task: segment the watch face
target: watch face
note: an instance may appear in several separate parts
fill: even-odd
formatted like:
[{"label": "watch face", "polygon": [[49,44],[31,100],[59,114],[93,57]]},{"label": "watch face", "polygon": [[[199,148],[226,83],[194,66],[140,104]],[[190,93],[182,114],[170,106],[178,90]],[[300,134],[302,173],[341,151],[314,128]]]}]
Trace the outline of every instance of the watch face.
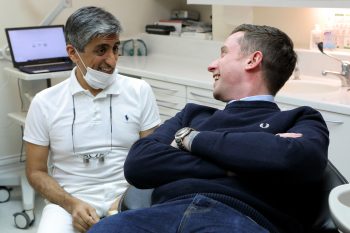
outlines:
[{"label": "watch face", "polygon": [[184,128],[183,128],[177,131],[176,134],[177,137],[181,137],[182,135],[183,134],[188,131],[188,128],[186,127]]},{"label": "watch face", "polygon": [[186,136],[192,131],[193,131],[193,129],[189,127],[185,127],[181,129],[176,132],[175,137],[176,138],[181,138],[181,140]]},{"label": "watch face", "polygon": [[180,129],[175,133],[175,141],[179,149],[186,150],[185,146],[183,144],[183,139],[190,133],[195,129],[193,129],[189,127],[185,127]]}]

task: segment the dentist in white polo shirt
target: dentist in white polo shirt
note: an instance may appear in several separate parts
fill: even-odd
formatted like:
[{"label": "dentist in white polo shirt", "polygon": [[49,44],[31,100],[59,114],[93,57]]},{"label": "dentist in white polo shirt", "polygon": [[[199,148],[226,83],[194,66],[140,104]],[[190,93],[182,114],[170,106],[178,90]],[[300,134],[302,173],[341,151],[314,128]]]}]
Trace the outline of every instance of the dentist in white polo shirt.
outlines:
[{"label": "dentist in white polo shirt", "polygon": [[[30,183],[38,193],[44,197],[48,202],[43,211],[38,233],[62,233],[85,232],[107,214],[117,197],[123,193],[127,186],[123,171],[124,161],[131,145],[138,139],[151,133],[160,123],[159,113],[153,93],[149,85],[143,81],[118,74],[116,67],[118,57],[119,35],[121,28],[119,21],[110,13],[98,7],[84,7],[79,9],[68,18],[65,28],[68,55],[76,65],[68,79],[37,94],[32,102],[27,116],[24,135],[27,151],[26,173]],[[48,168],[48,160],[52,166]]]}]

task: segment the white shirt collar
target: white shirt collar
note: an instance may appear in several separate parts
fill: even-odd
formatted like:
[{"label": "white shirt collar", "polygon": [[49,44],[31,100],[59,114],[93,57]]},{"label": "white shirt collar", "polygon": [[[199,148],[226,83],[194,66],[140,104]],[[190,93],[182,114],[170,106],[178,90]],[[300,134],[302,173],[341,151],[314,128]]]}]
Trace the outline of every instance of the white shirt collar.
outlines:
[{"label": "white shirt collar", "polygon": [[[254,95],[256,96],[251,96],[240,99],[238,100],[241,101],[264,101],[275,102],[274,100],[274,96],[270,95]],[[232,100],[227,103],[228,104],[229,104],[235,101],[239,101],[237,100]]]}]

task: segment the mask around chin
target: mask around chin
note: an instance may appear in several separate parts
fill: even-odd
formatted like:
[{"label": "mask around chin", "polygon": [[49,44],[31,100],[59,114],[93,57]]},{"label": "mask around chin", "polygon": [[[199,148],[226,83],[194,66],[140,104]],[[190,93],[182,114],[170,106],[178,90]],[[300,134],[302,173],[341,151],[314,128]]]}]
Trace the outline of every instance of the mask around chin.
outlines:
[{"label": "mask around chin", "polygon": [[110,74],[95,70],[91,68],[86,66],[82,60],[80,55],[77,49],[75,48],[74,48],[77,54],[83,65],[86,69],[86,73],[85,76],[83,72],[80,68],[78,64],[77,67],[79,69],[88,85],[94,89],[104,89],[106,88],[114,82],[118,73],[118,71],[116,67],[113,72],[114,73]]},{"label": "mask around chin", "polygon": [[91,87],[95,89],[104,89],[111,85],[116,79],[117,74],[118,72],[116,68],[112,74],[110,74],[95,70],[89,67],[87,67],[87,70],[85,75],[84,76],[85,80],[88,84]]}]

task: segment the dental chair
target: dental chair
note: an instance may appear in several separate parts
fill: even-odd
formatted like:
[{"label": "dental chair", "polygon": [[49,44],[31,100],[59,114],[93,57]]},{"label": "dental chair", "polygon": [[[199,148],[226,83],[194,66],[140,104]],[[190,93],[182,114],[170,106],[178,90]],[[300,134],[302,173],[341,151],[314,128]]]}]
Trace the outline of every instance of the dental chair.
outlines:
[{"label": "dental chair", "polygon": [[[307,193],[305,194],[311,197],[306,200],[301,200],[297,207],[301,214],[308,210],[313,210],[311,216],[308,216],[307,229],[307,233],[339,233],[337,225],[334,223],[338,221],[333,221],[328,203],[328,198],[332,189],[336,187],[342,187],[342,185],[346,184],[348,202],[350,199],[350,185],[347,181],[334,166],[329,160],[323,178],[317,191],[313,194],[315,198]],[[151,206],[151,198],[153,189],[138,189],[131,185],[122,196],[118,206],[118,212],[149,207]],[[349,226],[350,222],[348,221],[346,226]],[[349,231],[345,231],[342,233],[348,233]],[[313,200],[311,204],[310,200]],[[350,212],[348,209],[348,215]]]}]

